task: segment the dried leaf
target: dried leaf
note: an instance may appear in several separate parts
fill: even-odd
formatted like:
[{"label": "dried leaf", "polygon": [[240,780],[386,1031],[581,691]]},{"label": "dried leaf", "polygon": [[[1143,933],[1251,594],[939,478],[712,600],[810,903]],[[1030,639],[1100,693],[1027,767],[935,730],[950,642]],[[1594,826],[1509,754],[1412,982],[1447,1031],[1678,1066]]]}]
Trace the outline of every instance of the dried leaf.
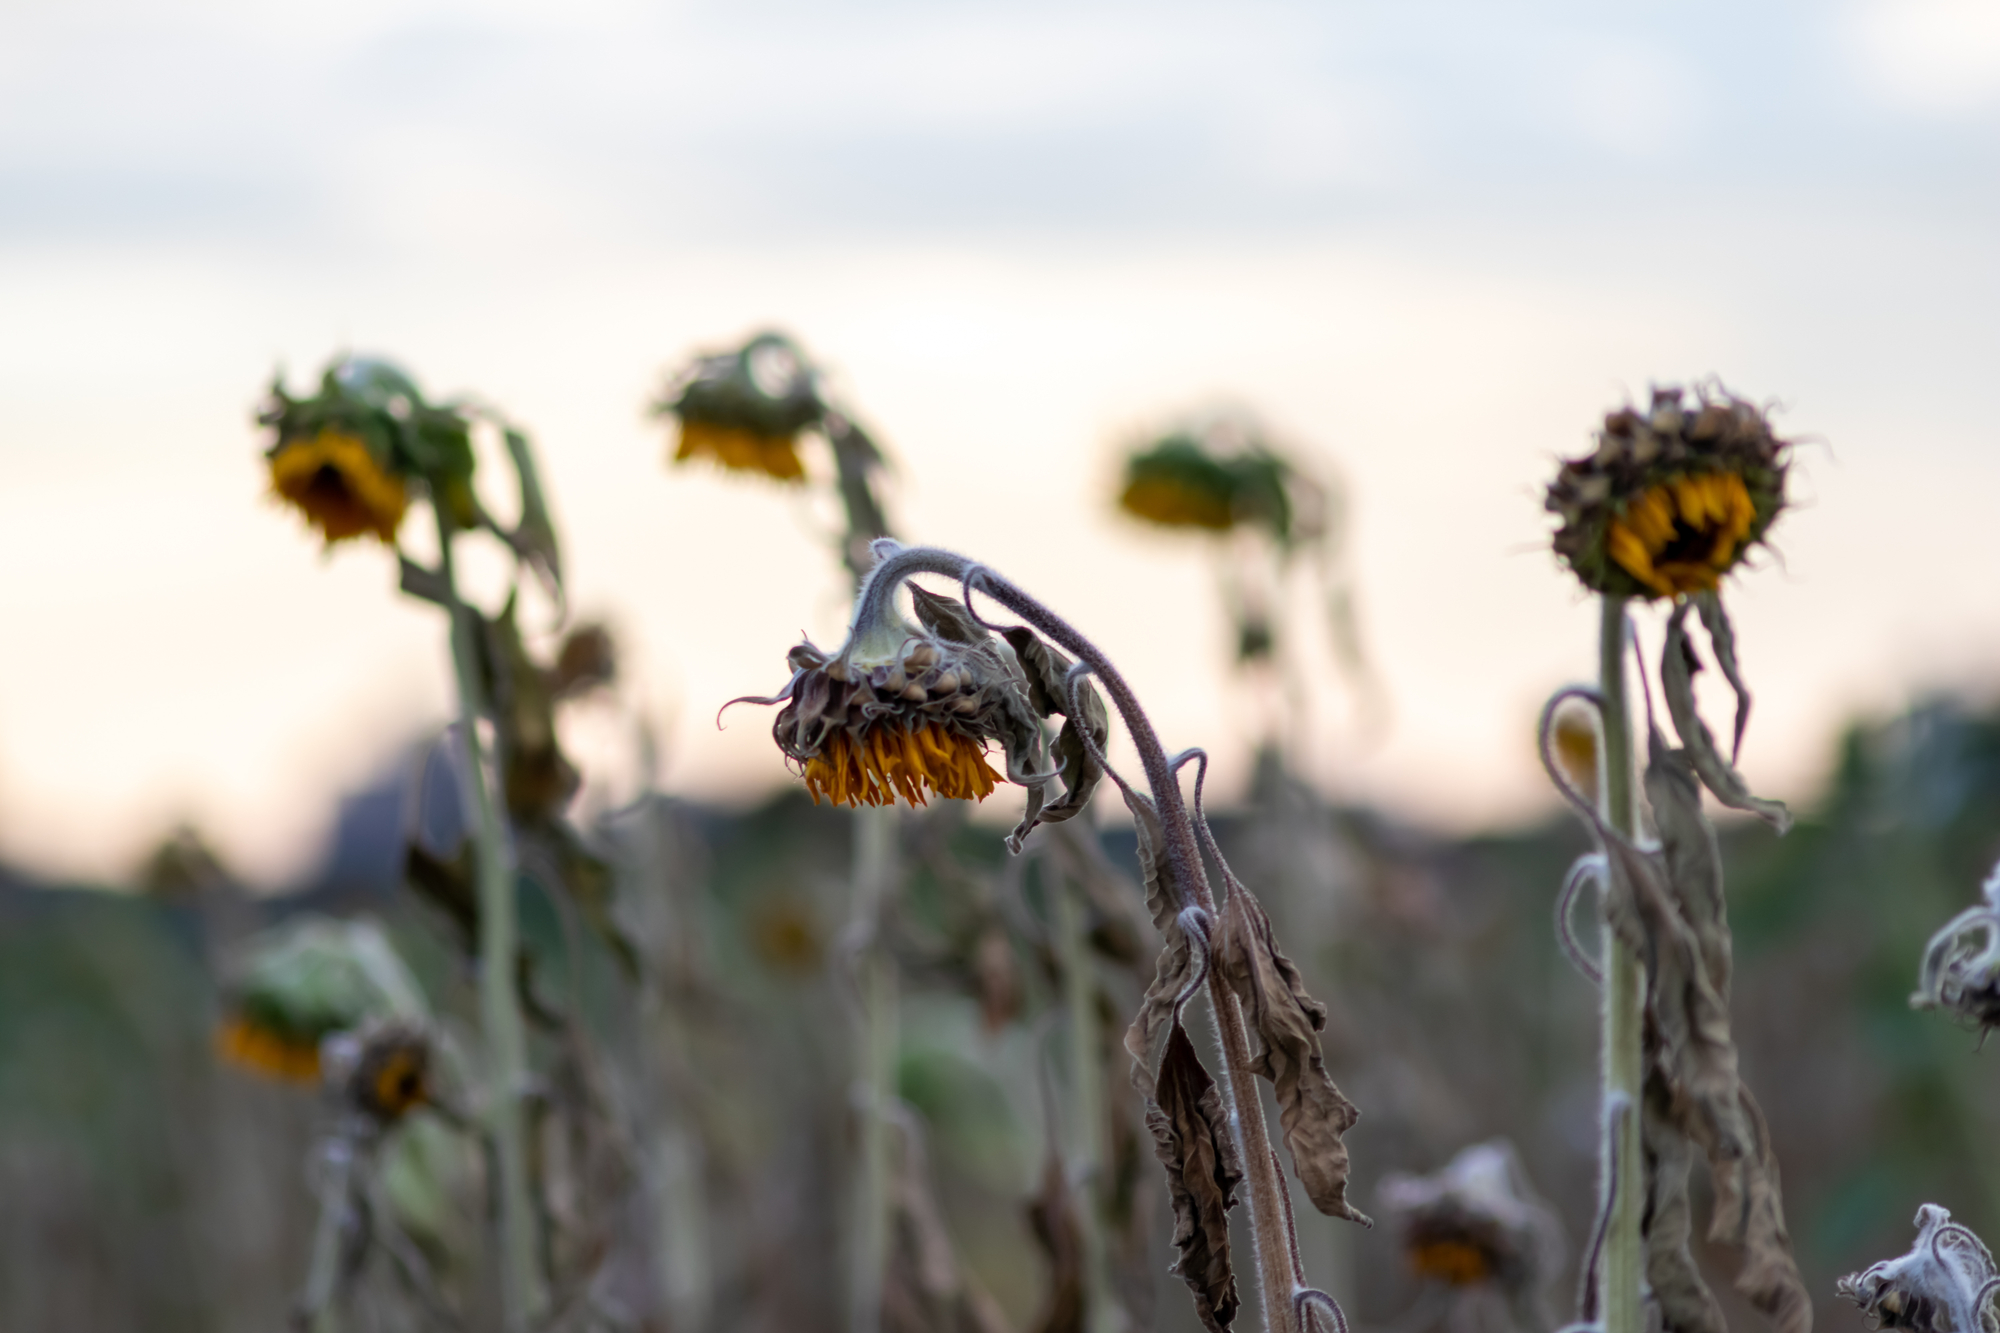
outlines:
[{"label": "dried leaf", "polygon": [[1307,993],[1297,969],[1276,945],[1267,915],[1246,888],[1232,882],[1215,949],[1215,964],[1238,996],[1260,1048],[1252,1053],[1251,1069],[1271,1081],[1280,1109],[1280,1125],[1297,1174],[1319,1211],[1372,1226],[1371,1220],[1347,1203],[1348,1153],[1341,1136],[1358,1120],[1358,1111],[1340,1092],[1326,1072],[1317,1033],[1325,1025],[1326,1008]]},{"label": "dried leaf", "polygon": [[1151,1080],[1159,1067],[1169,1029],[1177,1024],[1177,1000],[1190,989],[1199,974],[1201,958],[1180,921],[1180,904],[1193,896],[1175,884],[1172,863],[1165,857],[1164,832],[1157,810],[1148,796],[1121,787],[1134,818],[1140,864],[1148,908],[1164,942],[1153,977],[1124,1039],[1125,1047],[1137,1063],[1132,1079],[1142,1092],[1149,1092]]},{"label": "dried leaf", "polygon": [[[1692,675],[1696,662],[1684,622],[1694,603],[1682,602],[1670,616],[1661,664],[1662,687],[1676,731],[1705,787],[1726,807],[1756,814],[1781,834],[1790,829],[1791,815],[1781,802],[1754,797],[1735,767],[1718,752],[1711,732],[1699,714],[1693,692]],[[1709,621],[1719,659],[1723,653],[1721,644],[1728,643],[1728,661],[1724,669],[1739,694],[1739,728],[1747,719],[1748,697],[1735,670],[1733,633],[1717,638],[1712,625],[1727,621]]]},{"label": "dried leaf", "polygon": [[1662,1109],[1676,1131],[1705,1151],[1715,1194],[1708,1237],[1743,1254],[1735,1285],[1783,1333],[1808,1333],[1812,1306],[1791,1252],[1783,1215],[1777,1168],[1761,1112],[1741,1079],[1727,1015],[1732,963],[1720,858],[1712,827],[1702,815],[1693,759],[1684,751],[1670,750],[1656,731],[1650,734],[1645,786],[1662,842],[1661,857],[1672,910],[1655,926],[1648,983],[1648,1038],[1654,1078],[1663,1080]]},{"label": "dried leaf", "polygon": [[1641,1134],[1646,1160],[1646,1276],[1664,1333],[1726,1333],[1726,1320],[1700,1274],[1688,1244],[1691,1233],[1689,1178],[1693,1155],[1688,1141],[1663,1104],[1672,1094],[1657,1076],[1649,1078]]},{"label": "dried leaf", "polygon": [[905,584],[912,597],[914,610],[923,627],[941,639],[970,646],[984,643],[988,638],[988,631],[973,618],[968,608],[957,599],[933,593],[913,583]]},{"label": "dried leaf", "polygon": [[1030,1227],[1051,1268],[1047,1302],[1032,1327],[1033,1333],[1084,1333],[1086,1326],[1085,1262],[1081,1220],[1059,1156],[1051,1150],[1045,1162],[1040,1190],[1028,1207]]},{"label": "dried leaf", "polygon": [[1047,801],[1045,787],[1030,788],[1025,816],[1007,840],[1014,851],[1037,824],[1060,822],[1072,818],[1086,806],[1104,773],[1095,756],[1103,753],[1109,735],[1108,714],[1096,689],[1086,683],[1080,691],[1083,717],[1071,716],[1066,679],[1072,661],[1023,625],[1001,631],[1020,663],[1028,683],[1030,704],[1043,719],[1060,714],[1065,719],[1052,748],[1052,760],[1064,786],[1060,799]]},{"label": "dried leaf", "polygon": [[1145,1114],[1158,1158],[1165,1167],[1175,1220],[1173,1241],[1179,1256],[1174,1269],[1188,1285],[1204,1327],[1213,1333],[1231,1324],[1239,1306],[1229,1252],[1227,1210],[1235,1204],[1234,1190],[1244,1177],[1218,1089],[1201,1064],[1183,1027],[1176,1021],[1171,1025],[1155,1091]]},{"label": "dried leaf", "polygon": [[1708,633],[1717,664],[1734,693],[1737,705],[1732,730],[1731,764],[1737,762],[1751,707],[1751,697],[1741,673],[1738,661],[1732,624],[1717,592],[1711,591],[1696,594],[1694,600],[1698,612]]},{"label": "dried leaf", "polygon": [[1769,1134],[1760,1109],[1747,1088],[1740,1088],[1741,1112],[1753,1138],[1753,1152],[1730,1162],[1710,1162],[1715,1194],[1708,1239],[1741,1250],[1743,1257],[1734,1285],[1756,1308],[1769,1317],[1779,1333],[1810,1333],[1813,1306],[1792,1254],[1783,1215],[1778,1168],[1770,1147]]},{"label": "dried leaf", "polygon": [[536,571],[559,606],[563,600],[563,584],[559,548],[531,449],[525,435],[508,427],[503,433],[505,444],[516,472],[520,490],[520,518],[511,532],[493,528],[523,561]]},{"label": "dried leaf", "polygon": [[1699,792],[1687,752],[1669,749],[1657,731],[1651,732],[1644,786],[1663,843],[1657,861],[1663,873],[1649,881],[1641,909],[1648,937],[1648,1009],[1653,1060],[1670,1083],[1674,1112],[1713,1160],[1738,1158],[1749,1148],[1740,1112],[1738,1067],[1728,1012],[1731,947],[1723,906],[1720,856],[1711,827],[1701,812]]}]

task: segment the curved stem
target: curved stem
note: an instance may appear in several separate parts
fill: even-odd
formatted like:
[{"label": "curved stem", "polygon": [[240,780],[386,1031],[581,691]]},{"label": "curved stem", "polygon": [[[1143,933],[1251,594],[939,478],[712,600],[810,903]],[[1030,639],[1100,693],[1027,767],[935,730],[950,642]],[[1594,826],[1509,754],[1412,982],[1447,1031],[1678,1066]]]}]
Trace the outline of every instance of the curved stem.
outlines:
[{"label": "curved stem", "polygon": [[[1196,896],[1194,904],[1214,916],[1216,909],[1187,802],[1157,733],[1123,676],[1095,644],[1033,596],[988,568],[955,553],[935,547],[900,547],[884,550],[858,594],[851,624],[856,627],[878,624],[904,580],[923,572],[960,580],[967,594],[980,590],[1090,667],[1121,717],[1138,752],[1158,812],[1175,881]],[[1288,1242],[1291,1226],[1290,1194],[1278,1170],[1251,1063],[1249,1043],[1240,1004],[1219,969],[1210,968],[1207,985],[1224,1060],[1220,1085],[1228,1103],[1250,1189],[1253,1241],[1258,1255],[1260,1298],[1268,1333],[1294,1333],[1298,1326]]]},{"label": "curved stem", "polygon": [[[1639,1333],[1643,1326],[1641,1303],[1645,1256],[1641,1227],[1645,1189],[1640,1114],[1606,1115],[1601,1173],[1605,1226],[1602,1255],[1602,1308],[1605,1333]],[[1603,597],[1600,633],[1600,685],[1604,772],[1602,786],[1605,820],[1613,830],[1630,840],[1636,828],[1630,712],[1626,686],[1627,619],[1625,598]],[[1642,1036],[1644,970],[1639,955],[1607,926],[1604,931],[1603,1098],[1605,1107],[1642,1105]]]},{"label": "curved stem", "polygon": [[456,594],[453,557],[454,526],[442,503],[433,498],[440,546],[440,575],[452,624],[451,642],[459,700],[460,730],[466,750],[466,780],[472,789],[479,916],[480,1001],[490,1087],[487,1121],[498,1162],[501,1285],[504,1325],[512,1333],[529,1328],[540,1309],[542,1297],[526,1151],[526,1131],[522,1102],[526,1081],[526,1040],[515,988],[514,963],[518,948],[514,878],[499,814],[488,779],[478,723],[484,710],[474,616]]}]

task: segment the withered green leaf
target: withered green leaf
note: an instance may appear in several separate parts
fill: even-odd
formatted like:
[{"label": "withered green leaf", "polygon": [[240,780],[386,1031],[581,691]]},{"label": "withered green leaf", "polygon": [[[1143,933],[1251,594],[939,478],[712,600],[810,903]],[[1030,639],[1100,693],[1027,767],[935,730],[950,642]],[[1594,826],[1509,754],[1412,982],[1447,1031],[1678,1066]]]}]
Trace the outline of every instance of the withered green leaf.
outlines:
[{"label": "withered green leaf", "polygon": [[1171,1024],[1157,1081],[1145,1115],[1159,1159],[1166,1169],[1175,1222],[1173,1239],[1178,1255],[1175,1270],[1191,1289],[1198,1316],[1212,1333],[1231,1324],[1239,1305],[1229,1254],[1227,1210],[1235,1204],[1234,1190],[1244,1177],[1218,1089],[1199,1060],[1182,1026],[1176,1021]]},{"label": "withered green leaf", "polygon": [[[1755,797],[1731,762],[1717,750],[1712,734],[1699,714],[1693,692],[1693,672],[1697,662],[1686,628],[1686,618],[1695,603],[1683,601],[1670,616],[1661,664],[1662,687],[1676,731],[1702,783],[1726,807],[1757,814],[1781,834],[1790,828],[1791,814],[1781,802]],[[1738,694],[1738,730],[1747,716],[1748,698],[1736,667],[1733,636],[1718,601],[1714,601],[1712,614],[1706,605],[1702,610],[1720,661],[1727,645],[1725,672]],[[1714,632],[1717,624],[1725,626],[1722,636]]]},{"label": "withered green leaf", "polygon": [[1340,1092],[1326,1072],[1317,1033],[1325,1024],[1326,1008],[1307,993],[1297,969],[1276,945],[1267,915],[1248,890],[1232,881],[1215,948],[1215,963],[1242,1003],[1258,1048],[1252,1052],[1252,1070],[1271,1082],[1280,1108],[1280,1125],[1297,1174],[1314,1205],[1324,1213],[1372,1226],[1372,1221],[1345,1201],[1349,1161],[1342,1134],[1358,1120],[1358,1111]]},{"label": "withered green leaf", "polygon": [[1052,749],[1052,759],[1064,785],[1061,798],[1049,802],[1042,787],[1030,788],[1023,820],[1009,837],[1009,844],[1018,850],[1019,843],[1038,823],[1056,823],[1072,818],[1085,807],[1104,773],[1093,754],[1102,754],[1109,736],[1108,713],[1095,687],[1085,684],[1080,691],[1082,717],[1071,716],[1066,679],[1072,661],[1025,626],[1013,626],[1002,633],[1014,651],[1028,682],[1029,702],[1042,718],[1061,714],[1065,719]]}]

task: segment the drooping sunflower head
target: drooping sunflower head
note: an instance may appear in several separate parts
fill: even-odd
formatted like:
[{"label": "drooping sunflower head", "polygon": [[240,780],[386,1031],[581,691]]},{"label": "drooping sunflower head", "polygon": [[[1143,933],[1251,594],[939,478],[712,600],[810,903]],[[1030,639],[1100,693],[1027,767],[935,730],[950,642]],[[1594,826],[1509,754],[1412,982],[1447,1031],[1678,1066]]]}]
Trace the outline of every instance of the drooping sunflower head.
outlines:
[{"label": "drooping sunflower head", "polygon": [[796,346],[782,334],[762,333],[737,350],[697,359],[671,386],[667,396],[655,405],[655,415],[674,415],[680,424],[675,463],[707,457],[728,470],[757,473],[788,482],[802,481],[806,475],[797,447],[799,433],[821,422],[827,409],[818,392],[817,377]]},{"label": "drooping sunflower head", "polygon": [[[895,607],[895,591],[872,580],[862,590],[847,642],[834,654],[803,641],[787,654],[794,675],[778,695],[737,701],[783,705],[772,727],[777,747],[799,770],[813,799],[848,805],[926,804],[929,796],[983,801],[1003,780],[1029,787],[1029,812],[1014,835],[1016,841],[1037,823],[1065,820],[1082,808],[1102,773],[1077,727],[1084,725],[1100,753],[1108,724],[1093,688],[1079,690],[1084,720],[1073,719],[1065,677],[1071,663],[1023,626],[992,634],[961,601],[909,586],[919,624],[911,624]],[[1058,715],[1066,719],[1053,747],[1044,743],[1041,719]],[[997,747],[1003,767],[995,770],[988,754]],[[1064,794],[1051,800],[1058,777]]]},{"label": "drooping sunflower head", "polygon": [[319,391],[310,398],[293,399],[278,380],[258,420],[275,429],[276,439],[265,454],[272,495],[299,511],[330,544],[367,535],[392,545],[415,488],[428,487],[450,505],[461,527],[474,522],[470,483],[473,461],[468,423],[457,409],[428,405],[407,375],[386,361],[342,357],[324,371]]},{"label": "drooping sunflower head", "polygon": [[420,990],[378,926],[366,921],[342,922],[306,916],[252,939],[234,966],[227,989],[225,1015],[216,1033],[216,1051],[223,1059],[261,1074],[294,1082],[312,1082],[321,1078],[321,1044],[329,1035],[354,1029],[377,1017],[419,1017],[425,1010]]},{"label": "drooping sunflower head", "polygon": [[1171,433],[1127,456],[1118,504],[1126,513],[1158,526],[1224,532],[1245,526],[1264,529],[1282,546],[1309,535],[1313,517],[1301,514],[1295,498],[1300,489],[1312,490],[1289,464],[1263,444],[1253,424],[1232,415]]},{"label": "drooping sunflower head", "polygon": [[1502,1139],[1466,1148],[1434,1176],[1390,1175],[1378,1188],[1383,1207],[1399,1224],[1405,1257],[1415,1275],[1453,1287],[1491,1284],[1512,1292],[1533,1293],[1552,1277],[1562,1258],[1559,1226],[1549,1205],[1533,1192],[1512,1146]]},{"label": "drooping sunflower head", "polygon": [[1991,1333],[2000,1326],[2000,1306],[1993,1299],[2000,1272],[1984,1242],[1966,1226],[1952,1221],[1948,1210],[1927,1202],[1917,1212],[1918,1238],[1909,1253],[1837,1279],[1836,1294],[1860,1307],[1882,1329],[1906,1329],[1918,1333]]},{"label": "drooping sunflower head", "polygon": [[1562,520],[1553,540],[1554,549],[1588,589],[1605,594],[1647,599],[1710,591],[1766,533],[1784,507],[1790,445],[1775,435],[1764,412],[1721,389],[1698,391],[1691,403],[1682,389],[1656,387],[1647,413],[1628,407],[1607,413],[1593,454],[1564,462],[1547,493],[1545,506]]},{"label": "drooping sunflower head", "polygon": [[353,1037],[345,1050],[340,1051],[339,1090],[345,1103],[385,1126],[398,1120],[414,1108],[432,1099],[432,1042],[420,1025],[394,1020],[373,1023]]}]

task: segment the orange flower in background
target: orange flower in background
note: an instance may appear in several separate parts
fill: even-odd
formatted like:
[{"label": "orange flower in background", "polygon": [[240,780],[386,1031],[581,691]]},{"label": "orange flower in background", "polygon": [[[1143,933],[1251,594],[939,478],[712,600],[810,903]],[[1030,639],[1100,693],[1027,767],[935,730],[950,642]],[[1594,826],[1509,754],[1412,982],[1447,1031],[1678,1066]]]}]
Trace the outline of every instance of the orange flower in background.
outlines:
[{"label": "orange flower in background", "polygon": [[391,545],[410,501],[404,480],[381,464],[363,440],[352,434],[328,427],[314,435],[282,442],[268,457],[272,493],[304,514],[310,524],[323,534],[328,544],[369,534]]}]

